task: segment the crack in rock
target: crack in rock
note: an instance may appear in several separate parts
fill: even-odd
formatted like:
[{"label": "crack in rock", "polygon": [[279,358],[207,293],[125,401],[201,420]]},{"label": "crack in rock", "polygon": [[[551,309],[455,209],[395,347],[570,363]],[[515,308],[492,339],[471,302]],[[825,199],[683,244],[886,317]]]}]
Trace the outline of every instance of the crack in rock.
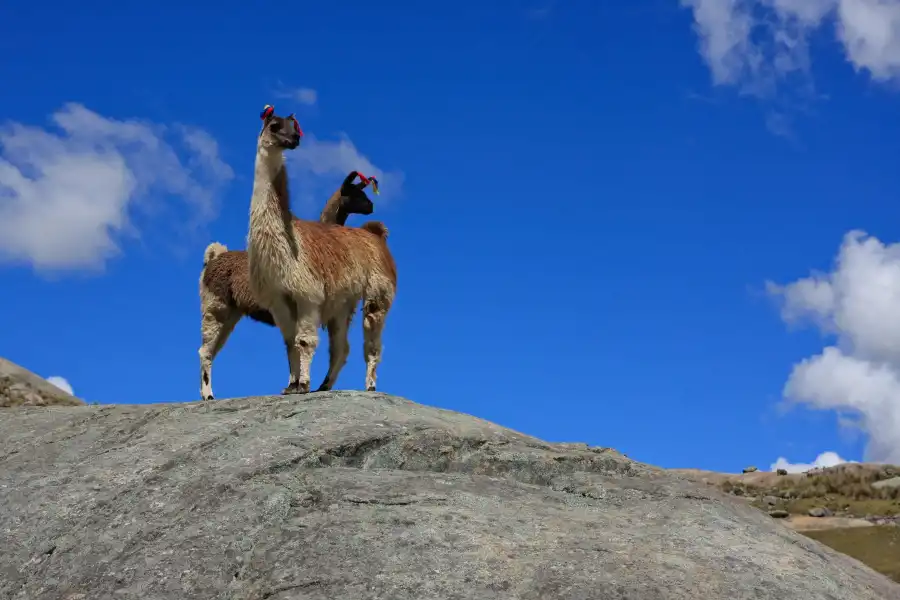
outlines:
[{"label": "crack in rock", "polygon": [[341,498],[346,502],[354,504],[365,504],[391,506],[403,506],[428,502],[442,503],[447,501],[448,497],[439,495],[431,496],[418,496],[387,498],[366,498],[350,495]]}]

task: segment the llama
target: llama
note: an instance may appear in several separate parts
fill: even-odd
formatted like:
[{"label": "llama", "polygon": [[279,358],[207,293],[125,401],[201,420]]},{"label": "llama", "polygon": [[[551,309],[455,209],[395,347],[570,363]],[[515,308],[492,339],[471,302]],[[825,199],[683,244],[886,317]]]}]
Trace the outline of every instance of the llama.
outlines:
[{"label": "llama", "polygon": [[[272,326],[276,325],[270,313],[259,305],[250,290],[248,256],[245,250],[229,250],[221,243],[213,242],[205,249],[200,281],[201,313],[201,332],[202,344],[199,350],[201,369],[201,399],[214,400],[211,378],[213,360],[224,346],[237,323],[245,316],[251,319]],[[353,170],[347,176],[338,190],[330,197],[320,215],[320,222],[344,225],[350,214],[370,215],[373,211],[373,204],[363,190],[371,182],[377,191],[377,180],[368,178]],[[358,184],[352,183],[358,174],[361,180]]]},{"label": "llama", "polygon": [[318,326],[323,323],[327,325],[330,351],[328,371],[318,391],[331,389],[349,355],[348,328],[358,302],[363,301],[364,354],[366,362],[366,390],[375,391],[382,347],[381,338],[386,317],[395,297],[397,282],[396,265],[387,245],[388,229],[379,221],[369,221],[358,229],[297,219],[291,213],[287,173],[283,153],[298,147],[303,133],[294,115],[278,117],[270,105],[260,114],[263,122],[258,138],[247,242],[251,286],[254,296],[269,310],[285,341],[290,377],[283,394],[310,392],[310,367],[318,342]]}]

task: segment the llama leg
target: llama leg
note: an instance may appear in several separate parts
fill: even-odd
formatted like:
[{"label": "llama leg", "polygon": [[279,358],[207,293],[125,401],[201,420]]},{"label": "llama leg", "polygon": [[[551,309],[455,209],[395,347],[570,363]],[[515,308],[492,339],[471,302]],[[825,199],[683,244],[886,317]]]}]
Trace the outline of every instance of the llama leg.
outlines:
[{"label": "llama leg", "polygon": [[310,389],[310,375],[311,363],[318,343],[319,311],[318,307],[310,304],[301,303],[296,305],[297,315],[293,352],[295,359],[295,367],[296,379],[284,393],[308,393]]},{"label": "llama leg", "polygon": [[365,308],[365,315],[363,324],[364,342],[364,352],[367,365],[366,376],[366,391],[376,391],[377,367],[381,360],[382,346],[381,338],[387,311],[375,304],[366,303]]},{"label": "llama leg", "polygon": [[331,389],[336,382],[339,374],[346,362],[350,351],[349,346],[348,333],[351,317],[339,317],[331,319],[327,325],[329,340],[329,369],[322,383],[316,391],[326,391]]},{"label": "llama leg", "polygon": [[226,342],[241,316],[238,312],[223,305],[204,310],[201,320],[201,334],[202,342],[199,352],[201,368],[201,399],[206,400],[214,399],[212,388],[211,375],[212,363]]},{"label": "llama leg", "polygon": [[296,304],[290,295],[284,295],[271,304],[268,308],[277,326],[281,332],[284,340],[290,375],[288,385],[281,394],[299,393],[298,376],[297,377],[299,360],[296,351],[297,326],[298,328]]}]

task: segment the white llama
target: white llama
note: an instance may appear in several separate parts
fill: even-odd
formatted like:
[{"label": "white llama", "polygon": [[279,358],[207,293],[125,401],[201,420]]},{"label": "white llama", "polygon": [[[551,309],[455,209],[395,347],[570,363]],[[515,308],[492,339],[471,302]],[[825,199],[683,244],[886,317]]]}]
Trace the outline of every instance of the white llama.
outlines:
[{"label": "white llama", "polygon": [[388,229],[378,221],[368,222],[358,229],[298,219],[291,213],[288,182],[283,153],[298,147],[303,133],[293,115],[278,117],[270,105],[261,114],[263,122],[258,141],[247,241],[251,289],[257,299],[271,314],[285,341],[290,371],[289,383],[282,393],[307,393],[310,389],[310,365],[318,343],[318,325],[326,324],[329,334],[330,358],[328,371],[318,390],[332,389],[349,353],[348,329],[358,302],[363,301],[364,352],[367,365],[366,390],[375,391],[378,365],[381,359],[381,337],[386,317],[396,293],[397,275],[395,263],[387,245]]}]

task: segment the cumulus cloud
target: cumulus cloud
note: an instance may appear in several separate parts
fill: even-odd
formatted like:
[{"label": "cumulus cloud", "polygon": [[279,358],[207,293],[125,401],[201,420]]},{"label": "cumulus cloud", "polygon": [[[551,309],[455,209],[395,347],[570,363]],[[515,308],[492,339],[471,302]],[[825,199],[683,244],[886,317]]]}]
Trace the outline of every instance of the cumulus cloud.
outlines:
[{"label": "cumulus cloud", "polygon": [[321,140],[311,133],[305,133],[301,146],[287,154],[291,171],[304,186],[292,188],[307,206],[320,206],[323,198],[334,191],[345,176],[352,170],[357,170],[368,176],[373,176],[378,179],[380,196],[369,195],[377,204],[397,197],[401,192],[404,176],[400,171],[385,171],[374,164],[369,158],[362,154],[346,135],[342,135],[336,140]]},{"label": "cumulus cloud", "polygon": [[291,100],[307,106],[313,106],[317,104],[318,98],[318,93],[315,89],[307,87],[298,87],[294,88],[285,86],[280,81],[277,85],[278,89],[273,92],[276,97]]},{"label": "cumulus cloud", "polygon": [[315,105],[317,101],[317,90],[310,88],[299,88],[293,91],[292,96],[296,101],[306,105]]},{"label": "cumulus cloud", "polygon": [[831,451],[827,451],[819,454],[812,463],[808,464],[802,463],[790,463],[785,457],[780,457],[769,467],[773,472],[779,469],[783,469],[790,473],[802,473],[815,468],[823,468],[832,467],[841,464],[856,461],[849,461],[842,458],[836,453]]},{"label": "cumulus cloud", "polygon": [[835,411],[843,420],[849,415],[860,429],[867,434],[866,460],[900,464],[900,243],[887,244],[860,231],[851,231],[845,236],[832,269],[829,273],[815,273],[785,285],[767,282],[767,290],[781,301],[781,316],[787,323],[810,323],[817,327],[829,342],[820,352],[795,364],[783,391],[786,400],[818,409]]},{"label": "cumulus cloud", "polygon": [[77,103],[68,103],[51,115],[52,129],[12,122],[0,125],[0,261],[30,264],[38,270],[98,269],[119,252],[121,237],[140,235],[135,217],[159,215],[176,206],[182,210],[173,222],[195,226],[215,216],[217,195],[234,174],[220,158],[215,140],[203,130],[179,124],[165,125],[141,121],[109,119]]},{"label": "cumulus cloud", "polygon": [[71,395],[74,395],[73,389],[69,382],[65,378],[58,376],[51,376],[47,377],[47,381],[56,387],[65,392]]},{"label": "cumulus cloud", "polygon": [[807,73],[810,65],[809,40],[813,34],[824,28],[832,30],[846,57],[855,70],[868,72],[877,81],[900,80],[900,0],[681,0],[681,5],[692,10],[695,30],[700,40],[700,52],[711,69],[714,84],[739,85],[745,92],[764,94],[771,91],[778,81],[796,73]]}]

